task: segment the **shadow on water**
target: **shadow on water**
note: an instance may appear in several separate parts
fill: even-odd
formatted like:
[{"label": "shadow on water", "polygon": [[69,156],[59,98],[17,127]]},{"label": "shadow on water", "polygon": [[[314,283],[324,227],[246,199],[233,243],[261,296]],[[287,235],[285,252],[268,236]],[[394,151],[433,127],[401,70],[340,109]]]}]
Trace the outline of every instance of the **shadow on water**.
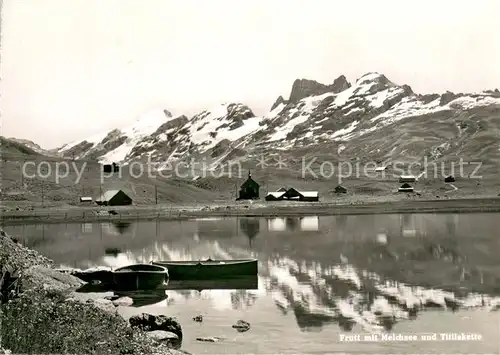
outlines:
[{"label": "shadow on water", "polygon": [[260,232],[260,220],[257,218],[240,218],[239,221],[239,226],[242,233],[248,237],[250,247],[252,245],[252,241],[257,237]]},{"label": "shadow on water", "polygon": [[258,290],[258,276],[256,275],[252,276],[222,280],[172,280],[167,283],[166,288],[168,290],[195,290],[199,291],[208,290]]},{"label": "shadow on water", "polygon": [[111,222],[111,223],[118,232],[119,234],[123,234],[127,232],[130,229],[131,223],[129,222],[113,221],[115,222]]},{"label": "shadow on water", "polygon": [[118,291],[114,289],[111,283],[102,283],[96,284],[88,283],[79,288],[76,292],[81,293],[102,293],[113,292],[116,297],[130,297],[133,301],[132,307],[142,307],[155,304],[163,301],[167,299],[169,290],[194,290],[198,291],[219,290],[258,290],[258,278],[256,274],[255,276],[237,278],[226,280],[205,280],[201,281],[189,280],[184,280],[168,281],[158,289],[152,290]]},{"label": "shadow on water", "polygon": [[95,284],[87,283],[75,291],[78,293],[106,293],[113,292],[114,296],[112,299],[115,299],[123,297],[127,297],[131,298],[133,302],[131,306],[134,307],[142,307],[156,304],[161,302],[167,299],[168,295],[166,294],[165,289],[151,290],[122,291],[117,291],[113,290],[113,287],[108,284]]},{"label": "shadow on water", "polygon": [[106,248],[105,249],[105,253],[106,255],[117,256],[121,253],[121,250],[119,248],[113,247],[108,247]]},{"label": "shadow on water", "polygon": [[133,301],[132,307],[142,307],[159,303],[167,299],[168,295],[166,294],[165,290],[149,290],[147,291],[114,291],[114,294],[118,297],[130,297]]}]

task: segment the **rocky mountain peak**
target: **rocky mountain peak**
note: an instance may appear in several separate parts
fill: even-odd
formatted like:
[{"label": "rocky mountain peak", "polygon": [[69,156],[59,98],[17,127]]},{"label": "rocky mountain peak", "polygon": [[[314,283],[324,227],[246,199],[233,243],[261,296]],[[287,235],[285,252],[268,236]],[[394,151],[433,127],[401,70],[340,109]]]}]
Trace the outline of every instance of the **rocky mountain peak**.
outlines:
[{"label": "rocky mountain peak", "polygon": [[280,95],[276,100],[273,105],[272,105],[270,110],[272,111],[276,108],[281,104],[287,104],[287,101],[283,98],[284,97]]},{"label": "rocky mountain peak", "polygon": [[372,83],[379,83],[385,85],[394,85],[386,76],[377,72],[368,72],[356,80],[356,85],[364,85]]},{"label": "rocky mountain peak", "polygon": [[304,79],[296,79],[293,84],[290,96],[288,102],[292,103],[296,103],[305,97],[319,95],[330,92],[333,93],[338,93],[347,89],[351,87],[351,85],[343,74],[334,80],[333,84],[327,85],[320,83],[314,80]]},{"label": "rocky mountain peak", "polygon": [[334,81],[332,85],[330,85],[331,89],[331,92],[336,93],[342,92],[342,91],[346,90],[351,87],[351,85],[347,80],[347,78],[343,75],[342,75],[337,78]]},{"label": "rocky mountain peak", "polygon": [[[166,160],[185,160],[193,157],[210,157],[219,162],[231,159],[246,159],[247,155],[256,154],[261,150],[293,151],[293,149],[322,149],[327,146],[331,147],[332,142],[342,142],[342,153],[356,156],[360,153],[359,143],[362,143],[364,155],[421,154],[410,147],[400,148],[401,141],[398,141],[398,151],[386,145],[388,135],[398,140],[401,138],[397,134],[399,126],[413,127],[414,123],[431,116],[433,123],[449,118],[450,111],[460,113],[460,117],[466,117],[470,112],[480,112],[486,116],[497,111],[495,106],[500,104],[500,95],[497,89],[474,94],[456,94],[449,91],[442,94],[415,94],[410,86],[391,82],[385,75],[373,71],[363,75],[351,85],[343,74],[327,85],[309,79],[295,79],[290,95],[290,101],[279,95],[267,114],[256,116],[249,107],[241,103],[221,103],[191,116],[174,116],[168,110],[158,109],[141,116],[141,118],[131,126],[90,136],[87,139],[71,143],[62,148],[57,153],[75,158],[98,159],[101,162],[129,162],[133,160],[146,158],[161,162]],[[372,140],[381,141],[377,148],[370,148]],[[415,123],[416,133],[420,126]]]},{"label": "rocky mountain peak", "polygon": [[485,90],[484,92],[491,95],[495,97],[500,97],[500,90],[497,88],[493,90]]},{"label": "rocky mountain peak", "polygon": [[442,106],[446,105],[457,98],[463,95],[461,94],[457,94],[450,91],[447,91],[441,95],[440,100],[440,106]]}]

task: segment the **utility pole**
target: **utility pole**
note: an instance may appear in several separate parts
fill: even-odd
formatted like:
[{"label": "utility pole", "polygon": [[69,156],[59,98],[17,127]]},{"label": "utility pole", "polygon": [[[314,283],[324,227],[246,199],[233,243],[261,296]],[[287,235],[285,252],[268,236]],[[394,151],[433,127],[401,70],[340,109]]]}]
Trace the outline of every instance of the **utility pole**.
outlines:
[{"label": "utility pole", "polygon": [[44,186],[43,181],[42,179],[41,186],[41,201],[43,207],[44,204]]},{"label": "utility pole", "polygon": [[21,177],[21,188],[24,188],[24,164],[25,164],[24,160],[23,160],[20,171]]},{"label": "utility pole", "polygon": [[158,202],[158,198],[157,189],[157,185],[155,185],[155,203],[157,206]]}]

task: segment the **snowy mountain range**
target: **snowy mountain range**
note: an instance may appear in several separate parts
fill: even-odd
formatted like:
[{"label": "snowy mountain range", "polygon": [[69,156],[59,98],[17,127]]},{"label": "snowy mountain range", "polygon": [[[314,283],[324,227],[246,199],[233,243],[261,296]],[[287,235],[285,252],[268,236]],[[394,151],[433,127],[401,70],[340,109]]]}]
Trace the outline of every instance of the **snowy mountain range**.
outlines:
[{"label": "snowy mountain range", "polygon": [[201,112],[191,117],[182,116],[174,117],[167,109],[149,112],[131,126],[98,133],[90,137],[66,144],[52,153],[77,159],[96,159],[103,163],[117,162],[125,165],[133,161],[147,158],[160,163],[199,158],[209,159],[213,164],[233,159],[246,159],[264,151],[293,155],[302,154],[327,154],[339,157],[363,157],[372,159],[411,158],[426,156],[436,158],[453,155],[487,157],[496,161],[500,156],[500,90],[471,93],[415,94],[409,85],[398,85],[379,73],[366,73],[352,84],[342,75],[329,86],[308,79],[298,79],[294,82],[288,101],[280,96],[267,114],[257,117],[249,107],[241,103],[224,103]]}]

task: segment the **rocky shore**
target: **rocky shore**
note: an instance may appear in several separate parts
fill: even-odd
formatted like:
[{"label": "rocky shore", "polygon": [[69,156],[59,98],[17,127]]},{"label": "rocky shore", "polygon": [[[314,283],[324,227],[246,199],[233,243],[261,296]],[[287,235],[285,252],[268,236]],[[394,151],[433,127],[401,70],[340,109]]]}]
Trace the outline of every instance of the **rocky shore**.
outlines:
[{"label": "rocky shore", "polygon": [[180,347],[182,339],[182,330],[174,318],[144,314],[128,321],[117,313],[112,301],[99,299],[95,300],[82,298],[75,290],[84,285],[84,282],[68,274],[61,273],[54,269],[52,261],[32,250],[23,247],[0,229],[0,285],[1,295],[0,318],[0,354],[7,353],[112,354],[185,354],[185,352],[173,349]]}]

